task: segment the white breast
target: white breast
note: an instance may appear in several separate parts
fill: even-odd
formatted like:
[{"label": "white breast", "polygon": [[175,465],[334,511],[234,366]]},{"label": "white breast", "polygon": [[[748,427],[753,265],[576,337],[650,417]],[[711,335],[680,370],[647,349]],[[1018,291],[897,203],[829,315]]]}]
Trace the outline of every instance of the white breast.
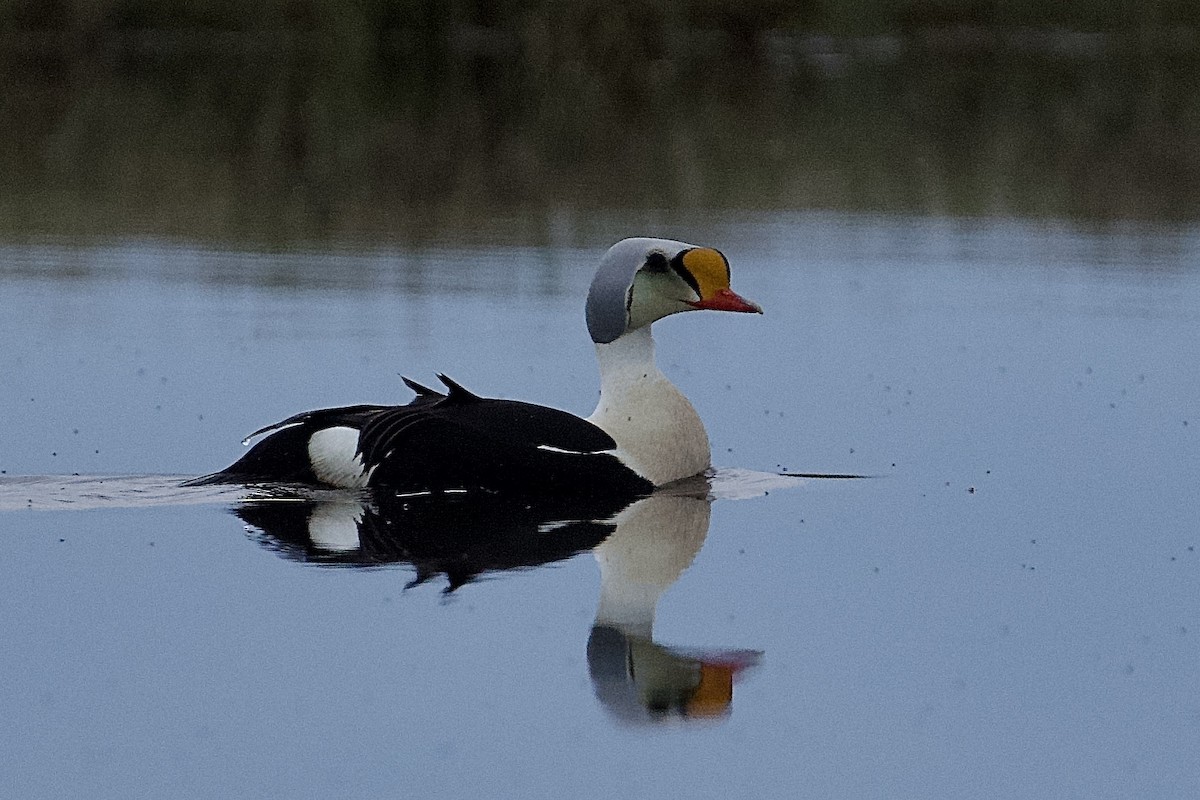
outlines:
[{"label": "white breast", "polygon": [[711,458],[709,442],[702,422],[691,404],[654,364],[654,348],[648,325],[627,333],[613,342],[596,346],[601,375],[601,398],[589,420],[607,432],[617,443],[620,457],[629,466],[658,486],[708,470]]}]

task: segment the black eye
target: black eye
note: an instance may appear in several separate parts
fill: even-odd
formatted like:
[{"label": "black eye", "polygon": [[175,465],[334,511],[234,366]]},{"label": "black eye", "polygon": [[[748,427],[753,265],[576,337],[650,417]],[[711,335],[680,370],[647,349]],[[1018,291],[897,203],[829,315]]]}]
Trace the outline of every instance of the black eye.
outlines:
[{"label": "black eye", "polygon": [[643,269],[650,272],[663,273],[669,270],[669,263],[666,257],[663,253],[655,251],[648,254]]}]

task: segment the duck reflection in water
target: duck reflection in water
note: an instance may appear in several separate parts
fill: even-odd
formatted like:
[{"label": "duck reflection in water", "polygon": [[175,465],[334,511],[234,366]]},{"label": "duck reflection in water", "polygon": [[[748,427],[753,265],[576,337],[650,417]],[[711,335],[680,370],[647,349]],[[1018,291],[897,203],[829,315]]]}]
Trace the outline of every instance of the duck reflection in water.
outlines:
[{"label": "duck reflection in water", "polygon": [[707,484],[702,482],[701,491],[654,494],[625,508],[615,517],[616,530],[593,549],[601,574],[601,589],[596,618],[588,643],[588,663],[596,696],[611,715],[630,724],[662,722],[684,718],[711,718],[729,713],[734,681],[742,671],[757,664],[762,653],[750,650],[694,650],[666,647],[654,641],[653,626],[659,598],[691,564],[707,536],[712,501],[707,495]]},{"label": "duck reflection in water", "polygon": [[597,545],[616,529],[612,518],[628,502],[613,498],[576,498],[566,502],[533,502],[482,493],[451,493],[398,495],[381,490],[359,494],[320,490],[253,498],[235,508],[236,515],[261,532],[260,542],[287,558],[323,566],[376,567],[392,564],[410,564],[417,572],[408,589],[444,574],[448,582],[446,594],[486,573],[535,567],[567,558]]},{"label": "duck reflection in water", "polygon": [[698,479],[629,503],[607,497],[533,502],[473,493],[404,496],[380,492],[358,495],[335,492],[258,496],[236,506],[235,513],[260,533],[260,542],[287,558],[324,566],[369,567],[406,563],[416,569],[410,588],[445,574],[448,594],[484,574],[533,567],[559,561],[591,548],[601,570],[601,588],[596,618],[586,650],[595,695],[612,716],[627,724],[725,716],[731,709],[733,682],[742,671],[758,663],[761,653],[749,650],[691,650],[668,647],[653,641],[653,625],[658,599],[691,564],[708,534],[711,501],[706,480]]}]

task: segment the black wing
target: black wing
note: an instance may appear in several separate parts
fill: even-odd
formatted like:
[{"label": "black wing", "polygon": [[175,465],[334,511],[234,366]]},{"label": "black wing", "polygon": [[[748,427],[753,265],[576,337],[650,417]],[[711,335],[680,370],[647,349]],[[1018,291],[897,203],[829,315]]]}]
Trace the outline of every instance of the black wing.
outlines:
[{"label": "black wing", "polygon": [[338,426],[359,429],[358,453],[370,474],[369,485],[406,492],[480,490],[517,495],[610,495],[635,496],[648,493],[654,486],[620,462],[612,453],[616,446],[610,436],[592,423],[563,411],[522,402],[478,397],[444,375],[439,377],[449,389],[445,395],[405,379],[418,395],[406,406],[359,405],[301,413],[258,432],[269,434],[234,464],[220,472],[191,481],[189,485],[274,482],[320,484],[309,461],[308,442],[321,429]]},{"label": "black wing", "polygon": [[629,469],[611,452],[617,445],[607,433],[586,420],[560,410],[516,401],[480,398],[445,376],[438,376],[449,388],[448,394],[435,402],[392,408],[371,417],[361,430],[359,446],[365,465],[374,467],[369,484],[407,491],[441,491],[451,489],[480,489],[508,494],[619,494],[632,496],[649,492],[653,485]]}]

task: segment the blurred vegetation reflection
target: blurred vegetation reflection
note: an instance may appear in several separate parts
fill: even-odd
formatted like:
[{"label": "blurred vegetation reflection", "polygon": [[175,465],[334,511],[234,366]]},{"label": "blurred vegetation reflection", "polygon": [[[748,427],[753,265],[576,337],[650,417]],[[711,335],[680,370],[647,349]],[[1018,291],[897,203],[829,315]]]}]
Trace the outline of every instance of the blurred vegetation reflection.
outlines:
[{"label": "blurred vegetation reflection", "polygon": [[436,235],[499,218],[526,220],[530,239],[567,214],[612,209],[703,210],[805,208],[941,214],[1192,220],[1200,216],[1200,4],[1070,1],[1059,4],[859,0],[847,3],[694,0],[674,3],[540,2],[304,1],[12,0],[0,3],[0,176],[4,234],[148,233],[243,240]]}]

